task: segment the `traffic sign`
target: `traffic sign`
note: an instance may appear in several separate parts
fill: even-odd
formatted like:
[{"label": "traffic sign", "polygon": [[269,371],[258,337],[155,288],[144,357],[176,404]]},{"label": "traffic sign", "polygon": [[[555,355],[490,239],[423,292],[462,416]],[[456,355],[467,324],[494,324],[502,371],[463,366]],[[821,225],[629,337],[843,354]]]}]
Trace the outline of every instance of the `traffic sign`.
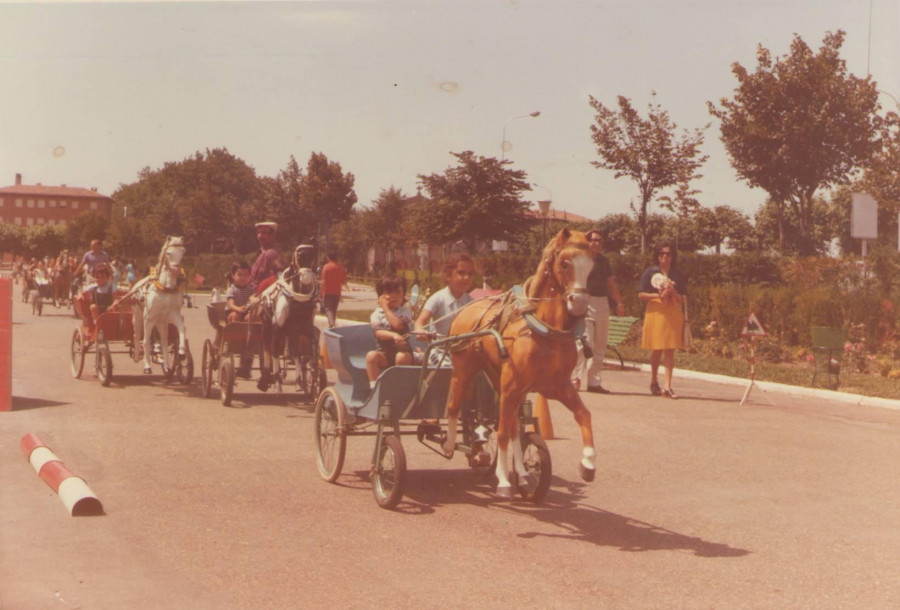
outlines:
[{"label": "traffic sign", "polygon": [[745,325],[740,334],[746,337],[762,337],[767,336],[767,334],[759,320],[754,313],[751,312],[749,317]]}]

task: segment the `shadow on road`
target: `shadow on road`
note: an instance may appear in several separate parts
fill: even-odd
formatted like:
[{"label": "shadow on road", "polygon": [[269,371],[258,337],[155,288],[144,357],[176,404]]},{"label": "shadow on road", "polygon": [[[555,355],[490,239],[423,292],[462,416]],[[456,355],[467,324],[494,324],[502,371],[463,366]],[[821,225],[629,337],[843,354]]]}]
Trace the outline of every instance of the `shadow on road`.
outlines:
[{"label": "shadow on road", "polygon": [[55,401],[36,398],[13,396],[11,402],[12,411],[17,411],[49,407],[63,406],[71,403],[65,402]]},{"label": "shadow on road", "polygon": [[[554,477],[551,489],[543,503],[535,505],[520,499],[500,500],[493,495],[496,478],[465,470],[409,470],[407,474],[404,499],[397,508],[397,512],[412,515],[431,514],[442,505],[463,503],[506,511],[523,517],[523,525],[533,520],[545,525],[540,530],[530,529],[517,533],[520,538],[550,537],[584,542],[631,552],[672,550],[677,551],[688,551],[699,557],[739,557],[748,555],[750,551],[692,536],[684,535],[649,523],[584,504],[581,489],[584,485]],[[356,480],[344,482],[345,486],[370,493],[369,471],[355,471]]]}]

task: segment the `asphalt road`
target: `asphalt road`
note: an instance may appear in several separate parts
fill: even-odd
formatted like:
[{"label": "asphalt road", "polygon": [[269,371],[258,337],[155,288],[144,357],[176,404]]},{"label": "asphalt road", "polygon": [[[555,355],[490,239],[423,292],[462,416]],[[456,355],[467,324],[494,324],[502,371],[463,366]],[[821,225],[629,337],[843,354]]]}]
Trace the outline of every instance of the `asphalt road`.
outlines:
[{"label": "asphalt road", "polygon": [[[410,470],[406,496],[395,512],[377,508],[366,476],[374,440],[351,437],[343,475],[335,485],[322,482],[314,465],[313,406],[258,392],[250,381],[239,383],[234,409],[200,396],[199,386],[166,385],[158,374],[146,378],[126,354],[114,356],[114,385],[104,389],[89,373],[77,381],[69,373],[69,342],[77,320],[48,306],[39,320],[17,300],[14,309],[14,410],[0,413],[0,609],[59,608],[442,608],[510,606],[536,608],[900,608],[900,411],[757,392],[741,407],[742,387],[678,378],[679,401],[650,397],[647,373],[608,370],[603,384],[617,393],[607,396],[582,394],[593,415],[598,454],[598,478],[587,485],[576,474],[581,447],[573,420],[561,405],[550,404],[557,438],[549,442],[555,476],[544,504],[494,499],[489,481],[478,479],[460,456],[448,462],[404,436]],[[55,493],[38,478],[18,448],[26,433],[37,433],[72,471],[82,476],[103,502],[105,516],[70,517]],[[202,341],[213,336],[202,309],[185,310],[191,349],[199,364]]]}]

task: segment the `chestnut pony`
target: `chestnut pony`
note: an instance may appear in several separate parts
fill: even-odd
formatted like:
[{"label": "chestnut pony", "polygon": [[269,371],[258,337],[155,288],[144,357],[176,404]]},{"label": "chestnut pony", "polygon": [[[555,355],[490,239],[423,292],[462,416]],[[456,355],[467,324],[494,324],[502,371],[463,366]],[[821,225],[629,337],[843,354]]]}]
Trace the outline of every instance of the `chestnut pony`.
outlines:
[{"label": "chestnut pony", "polygon": [[528,486],[529,478],[523,462],[523,451],[519,441],[518,411],[528,392],[537,392],[549,399],[559,400],[572,412],[581,429],[583,444],[580,474],[585,481],[593,480],[595,471],[591,416],[570,380],[577,356],[573,328],[586,314],[588,302],[586,283],[594,262],[583,232],[562,229],[546,246],[536,273],[525,282],[523,298],[477,301],[461,310],[452,323],[450,336],[494,327],[500,334],[509,356],[502,354],[496,339],[489,334],[450,348],[453,370],[448,397],[448,436],[442,449],[449,455],[455,447],[458,416],[462,398],[470,392],[473,378],[483,370],[499,393],[499,413],[497,434],[498,454],[496,473],[499,482],[497,494],[508,498],[513,492],[508,473],[508,446],[513,441],[513,466],[518,476],[519,486]]}]

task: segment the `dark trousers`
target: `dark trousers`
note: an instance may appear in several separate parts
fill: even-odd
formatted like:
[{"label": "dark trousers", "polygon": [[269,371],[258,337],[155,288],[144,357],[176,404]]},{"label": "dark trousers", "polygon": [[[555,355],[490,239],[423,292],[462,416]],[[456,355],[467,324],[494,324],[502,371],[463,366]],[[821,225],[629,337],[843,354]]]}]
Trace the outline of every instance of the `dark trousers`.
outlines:
[{"label": "dark trousers", "polygon": [[337,311],[340,299],[340,295],[323,295],[323,306],[328,322],[329,328],[333,328],[336,323],[336,319]]}]

